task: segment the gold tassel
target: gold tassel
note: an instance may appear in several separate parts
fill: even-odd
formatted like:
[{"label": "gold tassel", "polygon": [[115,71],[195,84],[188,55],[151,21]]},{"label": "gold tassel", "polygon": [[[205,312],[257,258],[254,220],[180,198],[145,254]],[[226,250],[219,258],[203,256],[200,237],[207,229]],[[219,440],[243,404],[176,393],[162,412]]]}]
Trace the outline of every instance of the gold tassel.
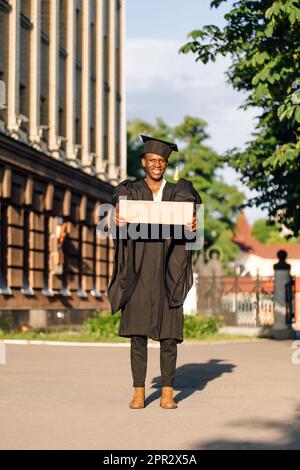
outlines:
[{"label": "gold tassel", "polygon": [[173,179],[177,182],[179,179],[179,160],[177,156],[177,161],[175,170]]}]

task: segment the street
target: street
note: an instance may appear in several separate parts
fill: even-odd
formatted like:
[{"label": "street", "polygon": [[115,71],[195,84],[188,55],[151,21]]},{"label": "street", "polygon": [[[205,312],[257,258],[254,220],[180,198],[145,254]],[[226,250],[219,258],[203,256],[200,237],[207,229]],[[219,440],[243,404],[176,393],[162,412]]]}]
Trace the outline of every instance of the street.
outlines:
[{"label": "street", "polygon": [[160,385],[159,348],[149,348],[148,354],[149,358],[146,388],[146,409],[132,410],[127,406],[132,394],[130,368],[130,351],[128,347],[94,347],[30,345],[6,345],[7,364],[0,367],[0,449],[225,449],[300,449],[300,365],[293,364],[291,360],[293,350],[291,341],[256,340],[258,341],[205,344],[183,342],[178,348],[178,354],[175,397],[179,407],[173,411],[159,408]]}]

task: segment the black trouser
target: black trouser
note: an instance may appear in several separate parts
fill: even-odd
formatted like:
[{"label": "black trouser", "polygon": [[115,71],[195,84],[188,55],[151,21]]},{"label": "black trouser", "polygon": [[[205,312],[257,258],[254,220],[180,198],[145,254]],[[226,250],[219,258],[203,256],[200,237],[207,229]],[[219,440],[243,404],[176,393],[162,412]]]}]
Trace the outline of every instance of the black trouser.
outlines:
[{"label": "black trouser", "polygon": [[[134,387],[145,387],[145,382],[147,367],[147,336],[131,336],[131,367]],[[172,338],[168,339],[164,339],[160,340],[160,362],[162,386],[173,386],[176,368],[177,350],[177,340]]]}]

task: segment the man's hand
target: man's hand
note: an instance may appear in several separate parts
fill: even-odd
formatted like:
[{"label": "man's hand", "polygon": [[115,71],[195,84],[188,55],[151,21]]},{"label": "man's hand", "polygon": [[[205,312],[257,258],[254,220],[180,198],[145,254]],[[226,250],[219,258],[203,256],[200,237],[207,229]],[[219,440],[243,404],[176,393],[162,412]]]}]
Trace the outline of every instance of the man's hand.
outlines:
[{"label": "man's hand", "polygon": [[120,216],[119,215],[119,202],[118,202],[115,207],[115,216],[113,218],[114,221],[118,227],[122,227],[127,223],[126,219]]},{"label": "man's hand", "polygon": [[191,223],[188,223],[186,226],[189,230],[193,232],[196,231],[197,227],[197,218],[194,216]]}]

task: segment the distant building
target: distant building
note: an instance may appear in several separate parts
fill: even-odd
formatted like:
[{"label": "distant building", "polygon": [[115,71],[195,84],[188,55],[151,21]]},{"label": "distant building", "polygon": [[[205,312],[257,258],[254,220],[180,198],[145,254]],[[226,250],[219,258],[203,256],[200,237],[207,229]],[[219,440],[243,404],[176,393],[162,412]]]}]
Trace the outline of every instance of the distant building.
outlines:
[{"label": "distant building", "polygon": [[300,276],[300,243],[288,243],[284,242],[279,244],[264,244],[254,238],[251,228],[247,220],[244,212],[241,212],[238,218],[234,233],[233,240],[240,248],[240,252],[235,262],[237,266],[241,266],[242,272],[241,274],[255,276],[259,273],[259,276],[274,276],[273,265],[278,262],[277,254],[279,250],[285,250],[287,253],[287,261],[291,266],[291,274],[294,276]]},{"label": "distant building", "polygon": [[59,322],[79,317],[84,312],[107,307],[105,292],[112,271],[113,245],[111,241],[99,240],[96,235],[97,209],[100,203],[110,202],[113,186],[126,177],[126,151],[125,102],[123,64],[124,48],[124,2],[119,0],[0,0],[0,245],[0,311],[11,311],[16,322],[27,321],[36,326],[44,326],[50,317]]}]

